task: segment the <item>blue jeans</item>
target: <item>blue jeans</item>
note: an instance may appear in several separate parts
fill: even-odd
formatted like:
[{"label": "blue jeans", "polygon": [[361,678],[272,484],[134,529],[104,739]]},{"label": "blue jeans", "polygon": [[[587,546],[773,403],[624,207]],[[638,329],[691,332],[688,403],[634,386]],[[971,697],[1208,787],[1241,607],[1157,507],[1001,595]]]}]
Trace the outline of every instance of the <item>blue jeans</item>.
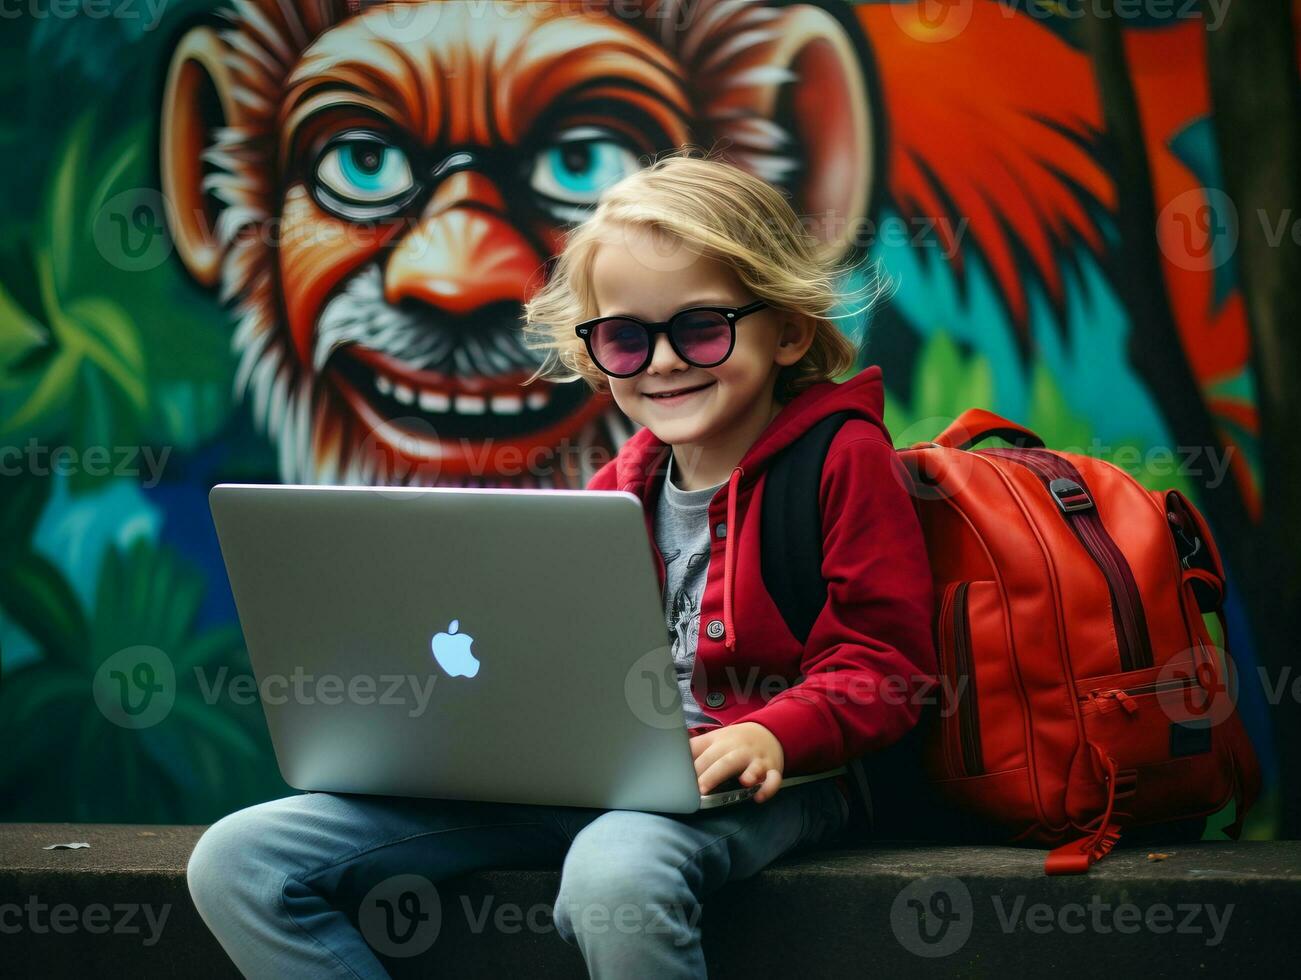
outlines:
[{"label": "blue jeans", "polygon": [[202,835],[187,865],[188,886],[198,912],[238,968],[248,977],[381,978],[388,976],[375,951],[402,956],[427,949],[435,942],[441,915],[457,914],[460,903],[439,903],[435,883],[472,870],[509,867],[563,867],[553,911],[554,928],[565,941],[578,945],[592,977],[705,977],[699,922],[702,900],[725,883],[753,875],[779,857],[838,838],[846,826],[848,807],[833,778],[785,788],[764,804],[748,802],[680,817],[636,811],[317,793],[300,794],[246,808],[218,820]]}]

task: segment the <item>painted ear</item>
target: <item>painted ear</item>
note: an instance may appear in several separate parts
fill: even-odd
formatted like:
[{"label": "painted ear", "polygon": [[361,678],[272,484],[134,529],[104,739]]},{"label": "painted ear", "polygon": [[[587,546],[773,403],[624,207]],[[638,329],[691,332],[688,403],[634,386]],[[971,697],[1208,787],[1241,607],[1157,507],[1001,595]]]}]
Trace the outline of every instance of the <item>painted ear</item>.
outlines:
[{"label": "painted ear", "polygon": [[239,123],[239,112],[226,60],[227,47],[215,30],[198,26],[187,33],[175,49],[167,75],[161,109],[160,172],[169,229],[177,251],[190,274],[204,286],[215,286],[219,279],[224,249],[215,234],[222,204],[205,186],[204,152],[212,145],[218,128]]},{"label": "painted ear", "polygon": [[[732,65],[737,74],[726,92],[730,100],[738,88],[748,93],[759,115],[790,130],[796,144],[781,151],[798,167],[792,188],[794,209],[809,221],[809,230],[838,255],[848,250],[868,211],[876,179],[876,142],[865,53],[859,53],[850,27],[819,7],[797,4],[778,8],[780,14],[767,26],[773,39],[763,46],[760,60]],[[745,158],[735,161],[745,167]]]}]

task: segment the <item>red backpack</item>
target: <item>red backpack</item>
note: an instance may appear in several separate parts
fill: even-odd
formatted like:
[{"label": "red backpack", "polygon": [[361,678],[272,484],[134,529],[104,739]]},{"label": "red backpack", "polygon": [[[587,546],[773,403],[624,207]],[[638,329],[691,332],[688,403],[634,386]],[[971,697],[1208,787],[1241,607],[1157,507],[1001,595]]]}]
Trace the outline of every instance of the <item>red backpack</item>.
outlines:
[{"label": "red backpack", "polygon": [[[1260,788],[1259,766],[1235,706],[1232,662],[1212,643],[1201,614],[1214,611],[1223,627],[1224,568],[1203,516],[1180,491],[1148,491],[1123,470],[1100,459],[1047,449],[1034,433],[985,410],[970,409],[931,441],[900,450],[925,536],[936,594],[935,638],[941,673],[940,691],[916,734],[928,787],[946,805],[999,830],[1007,840],[1053,846],[1044,866],[1048,874],[1083,872],[1112,848],[1123,829],[1166,825],[1210,815],[1236,800],[1235,820],[1226,832],[1235,839]],[[827,418],[775,460],[766,480],[762,505],[764,566],[783,569],[773,597],[796,636],[804,638],[824,599],[817,506],[821,465],[834,433],[850,412]],[[992,435],[1016,448],[971,448]]]}]

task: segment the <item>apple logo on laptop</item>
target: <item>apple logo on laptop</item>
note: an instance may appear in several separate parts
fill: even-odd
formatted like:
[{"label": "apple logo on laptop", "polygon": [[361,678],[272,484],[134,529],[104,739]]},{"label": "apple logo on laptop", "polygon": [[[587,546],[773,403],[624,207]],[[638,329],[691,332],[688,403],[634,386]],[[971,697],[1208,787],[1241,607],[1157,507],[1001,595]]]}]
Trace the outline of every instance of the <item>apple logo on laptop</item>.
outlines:
[{"label": "apple logo on laptop", "polygon": [[440,666],[451,676],[475,677],[481,664],[471,651],[473,640],[471,635],[458,632],[459,620],[454,618],[449,625],[447,632],[439,632],[434,635],[431,642],[432,653]]}]

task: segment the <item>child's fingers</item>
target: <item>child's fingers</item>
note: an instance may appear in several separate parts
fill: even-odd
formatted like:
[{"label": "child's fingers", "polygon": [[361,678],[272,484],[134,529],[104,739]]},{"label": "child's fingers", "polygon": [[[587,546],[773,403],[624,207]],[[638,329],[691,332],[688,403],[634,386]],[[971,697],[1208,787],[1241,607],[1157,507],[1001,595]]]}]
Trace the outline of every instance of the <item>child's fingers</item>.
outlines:
[{"label": "child's fingers", "polygon": [[689,746],[692,752],[693,758],[697,758],[703,752],[716,740],[718,732],[723,730],[720,728],[694,736],[689,739]]},{"label": "child's fingers", "polygon": [[762,785],[753,798],[755,802],[762,803],[771,798],[780,788],[782,781],[782,773],[776,769],[768,769]]},{"label": "child's fingers", "polygon": [[763,780],[766,772],[766,767],[761,759],[755,758],[750,763],[738,778],[741,783],[747,787]]},{"label": "child's fingers", "polygon": [[722,756],[707,767],[698,777],[701,794],[710,792],[714,787],[736,775],[745,768],[749,760],[737,749]]},{"label": "child's fingers", "polygon": [[698,775],[703,773],[718,759],[737,749],[729,740],[718,740],[704,748],[694,759],[695,768]]}]

